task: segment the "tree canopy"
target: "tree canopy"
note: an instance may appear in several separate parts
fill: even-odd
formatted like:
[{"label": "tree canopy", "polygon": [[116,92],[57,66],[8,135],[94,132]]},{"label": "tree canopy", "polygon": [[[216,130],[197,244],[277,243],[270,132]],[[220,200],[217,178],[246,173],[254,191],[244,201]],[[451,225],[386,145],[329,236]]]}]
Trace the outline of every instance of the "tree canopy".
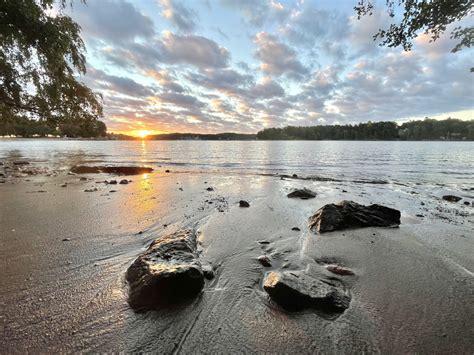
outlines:
[{"label": "tree canopy", "polygon": [[1,0],[0,6],[0,113],[3,125],[25,119],[44,121],[53,126],[68,121],[86,121],[94,120],[102,116],[102,106],[100,96],[91,91],[77,76],[86,73],[85,47],[80,35],[80,26],[62,12],[69,3],[67,0],[60,0],[55,4],[55,0]]},{"label": "tree canopy", "polygon": [[[430,36],[432,41],[437,40],[446,30],[447,26],[473,14],[474,0],[386,0],[386,5],[390,16],[395,18],[397,6],[403,8],[402,21],[398,24],[391,24],[388,29],[381,29],[374,35],[374,39],[380,38],[382,40],[381,45],[385,45],[389,47],[396,47],[401,46],[406,50],[412,49],[412,42],[417,36],[419,31],[423,30]],[[474,27],[469,27],[455,27],[451,34],[451,38],[458,39],[459,43],[452,49],[453,53],[465,47],[471,47],[474,43]],[[359,19],[363,16],[372,14],[374,9],[373,0],[360,0],[355,8]]]},{"label": "tree canopy", "polygon": [[436,120],[427,118],[425,120],[411,121],[399,125],[395,122],[373,122],[361,123],[354,125],[331,125],[321,126],[299,127],[290,126],[282,128],[268,128],[258,132],[257,139],[262,140],[470,140],[474,140],[474,121],[464,121],[457,119]]}]

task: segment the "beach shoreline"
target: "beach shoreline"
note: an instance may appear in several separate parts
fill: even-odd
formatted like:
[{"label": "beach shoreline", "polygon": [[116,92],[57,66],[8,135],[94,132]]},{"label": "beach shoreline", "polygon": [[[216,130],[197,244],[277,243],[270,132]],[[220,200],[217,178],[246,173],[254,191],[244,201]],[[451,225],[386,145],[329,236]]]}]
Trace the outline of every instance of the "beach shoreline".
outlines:
[{"label": "beach shoreline", "polygon": [[[43,174],[13,178],[0,185],[2,276],[2,352],[48,351],[152,351],[189,353],[194,351],[295,352],[462,352],[473,348],[471,318],[473,307],[469,301],[474,291],[472,250],[474,245],[472,207],[448,202],[434,196],[410,193],[414,188],[388,184],[362,184],[334,181],[318,181],[261,175],[166,172],[164,167],[150,174],[126,177],[132,182],[123,185],[102,183],[120,177],[106,174],[69,175],[63,171],[47,177]],[[216,277],[208,282],[197,298],[177,307],[139,314],[134,312],[127,303],[128,288],[124,276],[129,265],[155,238],[189,227],[197,232],[202,260],[215,266]],[[311,310],[293,313],[284,311],[270,300],[260,284],[269,270],[304,270],[309,274],[329,276],[320,261],[331,259],[354,271],[356,275],[342,277],[352,296],[350,308],[333,320]],[[401,228],[367,228],[341,231],[318,235],[308,229],[308,218],[322,205],[351,199],[364,204],[378,203],[402,210]],[[305,201],[286,198],[286,193],[303,186],[317,192],[317,198]],[[274,263],[266,269],[256,259],[267,254]],[[241,198],[251,203],[249,208],[239,208]]]}]

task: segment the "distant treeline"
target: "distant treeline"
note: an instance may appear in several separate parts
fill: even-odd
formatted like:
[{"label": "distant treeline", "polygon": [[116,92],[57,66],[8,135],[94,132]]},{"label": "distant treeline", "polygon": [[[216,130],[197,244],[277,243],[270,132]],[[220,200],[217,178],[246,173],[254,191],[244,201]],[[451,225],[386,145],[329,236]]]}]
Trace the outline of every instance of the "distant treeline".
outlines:
[{"label": "distant treeline", "polygon": [[436,120],[428,118],[424,120],[412,121],[399,125],[395,122],[370,122],[353,125],[332,125],[301,127],[289,126],[282,128],[268,128],[258,132],[256,137],[260,140],[474,140],[474,120],[464,121],[457,119]]},{"label": "distant treeline", "polygon": [[248,134],[230,133],[208,134],[183,133],[169,133],[171,134],[166,134],[152,135],[147,137],[147,139],[156,140],[255,140],[257,135],[253,134]]},{"label": "distant treeline", "polygon": [[35,137],[46,137],[51,136],[77,138],[90,138],[105,137],[107,133],[107,128],[104,122],[97,120],[72,120],[59,123],[53,123],[48,121],[34,120],[27,118],[17,117],[10,119],[2,118],[0,120],[0,136],[13,136],[26,138]]}]

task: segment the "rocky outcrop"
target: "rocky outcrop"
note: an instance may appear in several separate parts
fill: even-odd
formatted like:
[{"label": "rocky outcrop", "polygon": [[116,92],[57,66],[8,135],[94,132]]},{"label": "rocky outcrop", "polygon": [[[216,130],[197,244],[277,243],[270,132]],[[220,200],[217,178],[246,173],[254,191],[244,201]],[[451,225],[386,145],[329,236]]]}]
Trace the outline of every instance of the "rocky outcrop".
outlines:
[{"label": "rocky outcrop", "polygon": [[286,196],[289,198],[297,198],[304,199],[304,200],[316,197],[316,193],[306,188],[302,189],[297,189],[293,191]]},{"label": "rocky outcrop", "polygon": [[372,227],[394,227],[400,225],[400,211],[391,208],[376,204],[365,206],[352,201],[343,201],[336,204],[328,204],[319,209],[309,220],[309,226],[311,230],[321,233],[350,228]]},{"label": "rocky outcrop", "polygon": [[123,175],[137,175],[151,173],[154,169],[149,167],[133,166],[89,166],[79,165],[71,167],[71,172],[78,174],[90,174],[105,173]]},{"label": "rocky outcrop", "polygon": [[243,208],[247,208],[251,206],[250,205],[247,201],[243,200],[240,200],[239,202],[239,206]]},{"label": "rocky outcrop", "polygon": [[350,296],[345,293],[344,290],[335,284],[330,280],[322,280],[316,279],[300,271],[285,271],[283,272],[270,272],[266,275],[263,286],[265,291],[268,293],[272,300],[279,304],[283,308],[289,311],[298,311],[307,308],[316,308],[328,312],[340,313],[349,307],[350,301]]},{"label": "rocky outcrop", "polygon": [[454,195],[445,195],[441,197],[443,198],[442,199],[447,201],[449,202],[453,202],[455,203],[461,200],[462,198],[458,196]]},{"label": "rocky outcrop", "polygon": [[202,290],[204,283],[204,274],[198,256],[195,232],[188,230],[182,230],[155,240],[144,253],[136,259],[127,271],[126,278],[130,285],[129,294],[129,304],[136,310],[153,308],[182,301],[197,295]]}]

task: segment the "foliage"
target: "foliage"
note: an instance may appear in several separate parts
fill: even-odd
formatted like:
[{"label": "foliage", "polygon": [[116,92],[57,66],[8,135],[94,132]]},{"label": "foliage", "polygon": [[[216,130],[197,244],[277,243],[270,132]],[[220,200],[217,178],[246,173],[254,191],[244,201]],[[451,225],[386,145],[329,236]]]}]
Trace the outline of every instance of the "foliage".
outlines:
[{"label": "foliage", "polygon": [[58,125],[44,120],[35,120],[24,117],[17,116],[6,119],[4,118],[0,127],[0,136],[17,136],[25,138],[32,137],[38,137],[54,136],[78,138],[79,137],[89,138],[96,137],[106,137],[106,125],[102,121],[96,120],[89,120],[85,119],[77,120],[69,120]]},{"label": "foliage", "polygon": [[258,140],[439,140],[443,139],[452,140],[474,140],[474,121],[464,121],[456,119],[436,120],[427,118],[422,121],[410,121],[399,126],[394,122],[374,122],[362,123],[355,125],[333,125],[321,126],[299,127],[290,126],[283,128],[267,128],[257,133]]},{"label": "foliage", "polygon": [[[389,47],[395,47],[402,46],[406,50],[410,50],[412,46],[412,40],[416,38],[419,32],[423,30],[430,36],[432,41],[437,40],[446,29],[449,24],[456,22],[467,16],[472,16],[473,12],[474,0],[386,0],[389,16],[394,17],[396,12],[396,2],[399,6],[403,6],[403,18],[399,24],[391,24],[388,29],[381,29],[374,35],[374,39],[378,38],[382,39],[381,45],[385,45]],[[456,27],[451,34],[451,38],[461,40],[452,51],[455,52],[459,50],[463,47],[469,47],[474,44],[474,27]],[[363,16],[372,14],[374,9],[373,0],[360,0],[355,8],[359,19]]]},{"label": "foliage", "polygon": [[68,16],[62,13],[66,5],[66,0],[60,0],[58,5],[59,13],[55,14],[54,0],[0,0],[0,104],[1,126],[9,124],[8,120],[14,117],[27,117],[46,122],[52,127],[66,120],[93,120],[102,116],[102,106],[99,97],[77,79],[77,74],[84,74],[86,70],[84,53],[85,47],[80,35],[80,27]]}]

